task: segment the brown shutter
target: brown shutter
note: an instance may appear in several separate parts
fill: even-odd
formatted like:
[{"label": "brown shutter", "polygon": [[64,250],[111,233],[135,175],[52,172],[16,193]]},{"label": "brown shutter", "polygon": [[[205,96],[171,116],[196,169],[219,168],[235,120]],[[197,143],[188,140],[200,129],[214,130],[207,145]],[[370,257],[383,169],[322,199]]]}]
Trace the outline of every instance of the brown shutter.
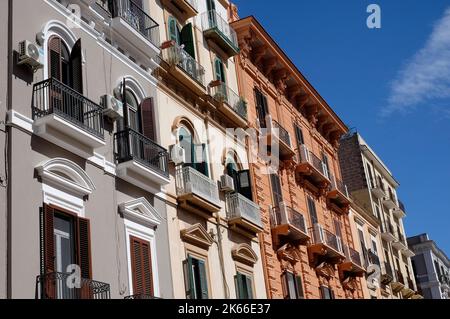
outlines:
[{"label": "brown shutter", "polygon": [[145,295],[154,296],[153,283],[151,254],[150,243],[135,237],[130,236],[130,240],[131,264],[132,269],[133,289],[133,295]]},{"label": "brown shutter", "polygon": [[78,239],[78,243],[77,248],[78,248],[77,255],[77,262],[81,269],[81,274],[82,278],[87,279],[91,279],[91,272],[90,235],[90,220],[82,218],[77,218]]},{"label": "brown shutter", "polygon": [[49,41],[48,47],[49,59],[49,71],[50,77],[54,78],[58,80],[61,80],[61,52],[62,46],[61,39],[57,37],[52,37]]},{"label": "brown shutter", "polygon": [[83,93],[83,89],[82,66],[82,58],[81,39],[79,39],[75,44],[72,50],[70,58],[70,63],[72,82],[72,88],[81,94]]},{"label": "brown shutter", "polygon": [[155,141],[156,137],[155,135],[154,112],[154,107],[153,98],[147,98],[142,101],[142,102],[140,106],[141,112],[141,120],[142,134],[146,137],[153,141]]},{"label": "brown shutter", "polygon": [[48,205],[44,204],[43,217],[43,233],[41,234],[42,238],[43,246],[43,270],[44,280],[42,283],[42,294],[44,298],[49,299],[54,299],[56,295],[56,283],[54,274],[55,270],[55,258],[54,235],[54,209]]}]

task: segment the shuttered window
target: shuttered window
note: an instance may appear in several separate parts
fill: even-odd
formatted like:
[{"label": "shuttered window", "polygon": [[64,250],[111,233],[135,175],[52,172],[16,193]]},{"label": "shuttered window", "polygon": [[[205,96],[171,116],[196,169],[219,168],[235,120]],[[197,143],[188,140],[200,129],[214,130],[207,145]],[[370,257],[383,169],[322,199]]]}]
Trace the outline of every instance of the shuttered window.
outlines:
[{"label": "shuttered window", "polygon": [[320,287],[321,293],[321,298],[324,299],[335,299],[334,293],[332,289],[326,286],[322,286]]},{"label": "shuttered window", "polygon": [[169,39],[175,41],[178,45],[182,44],[180,42],[180,33],[179,31],[177,22],[175,18],[171,16],[170,16],[168,20],[169,38]]},{"label": "shuttered window", "polygon": [[149,242],[132,236],[130,236],[130,247],[131,261],[133,284],[133,295],[141,295],[154,296],[152,262],[151,251]]},{"label": "shuttered window", "polygon": [[224,83],[226,83],[225,71],[223,63],[220,59],[216,58],[215,61],[215,67],[216,79]]},{"label": "shuttered window", "polygon": [[155,129],[154,112],[154,105],[153,98],[147,98],[142,101],[142,102],[140,106],[142,134],[149,139],[153,141],[157,140],[156,139]]},{"label": "shuttered window", "polygon": [[208,286],[205,261],[200,259],[198,259],[189,255],[187,259],[184,263],[185,278],[186,296],[189,299],[209,299]]},{"label": "shuttered window", "polygon": [[188,23],[182,28],[181,33],[181,44],[184,45],[184,49],[191,57],[195,59],[195,47],[193,33],[193,28],[192,23]]},{"label": "shuttered window", "polygon": [[267,128],[266,117],[269,113],[268,106],[267,97],[260,92],[259,90],[255,88],[255,102],[257,115],[260,123],[261,128]]},{"label": "shuttered window", "polygon": [[272,189],[272,195],[274,207],[278,207],[281,202],[283,202],[283,200],[281,184],[279,176],[276,174],[270,174],[271,183]]},{"label": "shuttered window", "polygon": [[295,131],[297,143],[298,150],[300,150],[301,145],[305,144],[304,143],[304,138],[302,130],[300,126],[296,125],[295,126]]},{"label": "shuttered window", "polygon": [[236,289],[237,298],[240,299],[253,299],[253,293],[252,280],[250,276],[241,273],[237,273],[235,277]]},{"label": "shuttered window", "polygon": [[[75,251],[65,252],[68,255],[75,255],[75,262],[80,266],[82,278],[92,279],[91,266],[90,228],[90,221],[87,219],[68,214],[52,206],[44,204],[42,223],[43,223],[42,231],[41,235],[43,247],[43,253],[42,260],[44,273],[51,273],[56,271],[56,265],[55,236],[55,223],[54,225],[55,215],[62,216],[71,222],[75,235],[74,242],[65,249],[75,249]],[[65,268],[61,270],[65,273]]]},{"label": "shuttered window", "polygon": [[285,271],[282,276],[282,280],[284,288],[284,295],[285,299],[303,299],[304,297],[302,282],[301,277],[300,275],[295,275],[289,271]]},{"label": "shuttered window", "polygon": [[318,223],[318,219],[317,215],[315,202],[312,198],[308,196],[307,203],[308,201],[308,209],[312,225],[316,224]]}]

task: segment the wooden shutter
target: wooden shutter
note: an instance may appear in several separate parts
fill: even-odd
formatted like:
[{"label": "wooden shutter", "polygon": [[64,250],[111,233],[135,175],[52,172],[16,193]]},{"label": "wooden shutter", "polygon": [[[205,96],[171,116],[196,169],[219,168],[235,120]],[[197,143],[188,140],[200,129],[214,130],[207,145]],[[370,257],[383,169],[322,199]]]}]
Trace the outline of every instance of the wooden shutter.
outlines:
[{"label": "wooden shutter", "polygon": [[199,278],[199,282],[201,290],[201,298],[199,299],[208,299],[208,287],[206,271],[205,262],[202,260],[197,260],[198,264]]},{"label": "wooden shutter", "polygon": [[194,279],[193,264],[193,259],[191,256],[187,256],[189,257],[183,262],[184,268],[185,280],[186,298],[189,299],[195,299],[197,298],[196,293],[194,287],[195,277]]},{"label": "wooden shutter", "polygon": [[329,163],[327,155],[323,152],[322,153],[322,159],[324,166],[325,164],[326,172],[324,172],[326,176],[330,176],[330,172]]},{"label": "wooden shutter", "polygon": [[156,139],[155,129],[154,112],[154,103],[153,98],[150,97],[143,100],[140,106],[141,114],[141,120],[142,134],[146,137],[153,141],[157,140]]},{"label": "wooden shutter", "polygon": [[81,39],[79,39],[75,44],[72,50],[70,57],[70,64],[72,83],[72,88],[81,94],[83,93],[83,89],[82,66],[82,56]]},{"label": "wooden shutter", "polygon": [[245,299],[245,289],[244,284],[245,276],[239,273],[235,276],[237,299]]},{"label": "wooden shutter", "polygon": [[301,147],[304,143],[304,138],[302,130],[298,125],[295,125],[295,131],[297,143],[297,147],[300,154],[300,152]]},{"label": "wooden shutter", "polygon": [[226,79],[224,70],[223,63],[220,59],[216,58],[215,63],[215,65],[216,79],[222,81],[220,82],[226,83]]},{"label": "wooden shutter", "polygon": [[304,298],[304,294],[303,289],[301,276],[299,275],[298,274],[295,278],[296,290],[297,295],[297,299],[301,299]]},{"label": "wooden shutter", "polygon": [[181,42],[184,46],[184,50],[193,58],[195,59],[195,50],[193,34],[193,28],[192,23],[189,23],[183,27],[181,31]]},{"label": "wooden shutter", "polygon": [[168,21],[169,35],[169,39],[175,41],[178,45],[180,44],[179,33],[176,19],[172,17],[169,17]]},{"label": "wooden shutter", "polygon": [[51,77],[56,79],[60,81],[62,76],[61,73],[62,66],[61,65],[62,61],[61,54],[62,45],[61,40],[59,37],[52,37],[49,41],[48,47],[49,55],[49,73]]},{"label": "wooden shutter", "polygon": [[239,172],[238,173],[238,186],[236,190],[242,195],[251,200],[253,200],[252,197],[252,193],[251,180],[250,171],[248,170],[243,170]]},{"label": "wooden shutter", "polygon": [[88,279],[92,279],[91,262],[91,257],[90,234],[90,220],[83,218],[77,218],[77,226],[78,234],[77,239],[78,243],[77,248],[77,262],[81,269],[81,274],[82,278]]},{"label": "wooden shutter", "polygon": [[312,225],[316,224],[318,223],[318,219],[317,215],[316,208],[314,200],[310,197],[308,197],[308,208],[311,220]]},{"label": "wooden shutter", "polygon": [[275,207],[278,207],[281,202],[283,202],[282,191],[279,176],[276,174],[271,174],[270,177],[271,178],[272,192],[274,204]]},{"label": "wooden shutter", "polygon": [[54,234],[54,210],[51,206],[44,204],[43,214],[42,218],[43,226],[42,231],[43,255],[43,274],[46,281],[43,281],[41,286],[43,298],[48,299],[54,299],[56,296],[56,283],[55,276],[51,274],[55,273],[55,257]]},{"label": "wooden shutter", "polygon": [[247,296],[247,299],[253,299],[253,289],[252,280],[249,276],[245,276]]},{"label": "wooden shutter", "polygon": [[143,295],[154,296],[153,283],[153,278],[151,253],[150,244],[149,242],[131,236],[130,239],[131,265],[132,269],[133,287],[133,295]]}]

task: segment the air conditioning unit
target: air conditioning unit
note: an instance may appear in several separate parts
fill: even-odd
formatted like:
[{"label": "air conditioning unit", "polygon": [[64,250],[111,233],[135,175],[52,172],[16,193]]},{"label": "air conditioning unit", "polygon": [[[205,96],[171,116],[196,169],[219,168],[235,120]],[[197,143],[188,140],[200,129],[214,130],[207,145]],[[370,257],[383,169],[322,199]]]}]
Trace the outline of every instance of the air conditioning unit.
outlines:
[{"label": "air conditioning unit", "polygon": [[304,144],[300,146],[300,161],[303,162],[311,162],[310,158],[310,154],[308,149],[306,145],[305,146]]},{"label": "air conditioning unit", "polygon": [[279,202],[280,219],[279,221],[281,225],[285,225],[289,223],[288,208],[287,204],[285,202],[281,202],[280,204]]},{"label": "air conditioning unit", "polygon": [[319,224],[315,223],[313,229],[314,234],[311,235],[313,235],[314,243],[325,243],[325,235],[323,227]]},{"label": "air conditioning unit", "polygon": [[31,67],[34,71],[39,69],[43,67],[43,65],[40,61],[40,55],[38,47],[34,44],[29,41],[25,40],[21,42],[20,41],[18,50],[19,54],[19,59],[18,64],[21,65],[27,65]]},{"label": "air conditioning unit", "polygon": [[233,192],[235,189],[234,185],[234,181],[232,177],[228,175],[222,175],[220,178],[220,190],[224,192]]},{"label": "air conditioning unit", "polygon": [[123,117],[123,104],[122,102],[111,95],[105,95],[101,97],[101,102],[104,108],[104,115],[114,120],[118,119]]},{"label": "air conditioning unit", "polygon": [[180,145],[176,144],[169,147],[169,149],[170,161],[177,165],[183,164],[186,162],[186,158],[185,151]]}]

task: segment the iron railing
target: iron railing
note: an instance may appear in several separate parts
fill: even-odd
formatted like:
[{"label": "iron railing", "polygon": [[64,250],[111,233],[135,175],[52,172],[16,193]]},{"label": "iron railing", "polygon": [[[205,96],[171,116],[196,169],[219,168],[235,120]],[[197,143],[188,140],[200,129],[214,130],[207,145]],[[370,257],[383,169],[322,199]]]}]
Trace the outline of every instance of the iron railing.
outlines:
[{"label": "iron railing", "polygon": [[334,234],[329,231],[324,229],[321,225],[317,224],[315,226],[310,228],[309,232],[312,236],[312,243],[315,244],[324,244],[338,252],[343,253],[342,243],[341,238],[340,238]]},{"label": "iron railing", "polygon": [[202,21],[202,27],[204,32],[208,31],[213,29],[220,34],[222,38],[226,40],[230,46],[232,46],[235,51],[239,51],[239,47],[237,37],[237,35],[235,31],[224,18],[223,18],[214,10],[209,10],[211,11],[204,12],[201,17]]},{"label": "iron railing", "polygon": [[284,225],[288,224],[292,226],[306,234],[308,233],[304,216],[299,212],[292,208],[281,203],[278,207],[273,207],[273,225],[276,226]]},{"label": "iron railing", "polygon": [[81,278],[79,284],[72,278],[73,274],[62,273],[58,272],[55,272],[37,276],[36,282],[35,297],[37,299],[110,299],[110,286],[109,284],[89,279]]},{"label": "iron railing", "polygon": [[328,170],[326,166],[321,159],[317,157],[313,152],[309,151],[308,147],[304,144],[300,146],[299,154],[300,152],[300,161],[303,163],[308,163],[310,164],[325,177],[330,180],[330,176]]},{"label": "iron railing", "polygon": [[119,17],[126,21],[130,26],[148,40],[154,45],[158,47],[160,46],[159,24],[155,21],[138,5],[131,0],[115,0],[113,8],[113,17]]},{"label": "iron railing", "polygon": [[157,172],[159,174],[167,178],[169,177],[168,166],[168,158],[169,156],[168,151],[140,133],[130,128],[124,130],[119,132],[114,135],[115,158],[118,163],[122,163],[134,160]]},{"label": "iron railing", "polygon": [[347,261],[350,261],[355,264],[361,267],[363,266],[361,259],[360,253],[354,249],[344,244],[343,247],[344,253],[346,257]]},{"label": "iron railing", "polygon": [[173,65],[177,65],[181,69],[191,78],[201,85],[205,87],[205,71],[204,67],[197,62],[190,54],[185,51],[182,47],[175,43],[162,50],[163,58],[167,63]]},{"label": "iron railing", "polygon": [[33,88],[32,107],[32,114],[33,120],[53,114],[58,115],[74,125],[95,136],[101,139],[104,139],[103,112],[103,108],[68,86],[53,78],[51,78],[35,84]]},{"label": "iron railing", "polygon": [[271,122],[272,124],[271,128],[275,130],[277,137],[283,142],[290,147],[291,147],[291,140],[289,132],[275,120],[273,118]]},{"label": "iron railing", "polygon": [[331,190],[337,190],[342,194],[344,194],[347,198],[349,197],[348,192],[347,186],[340,180],[334,177],[335,176],[331,173],[329,173],[330,178],[331,182]]},{"label": "iron railing", "polygon": [[177,170],[176,177],[177,175],[176,181],[177,195],[180,196],[190,194],[194,194],[206,200],[215,205],[220,206],[219,194],[218,189],[217,183],[212,180],[211,179],[195,169],[191,167],[185,167]]},{"label": "iron railing", "polygon": [[252,201],[248,199],[244,196],[238,193],[231,193],[226,195],[226,210],[228,219],[242,218],[250,222],[259,227],[263,228],[260,211],[260,207]]},{"label": "iron railing", "polygon": [[134,294],[136,295],[132,295],[124,297],[124,299],[129,300],[147,300],[158,299],[162,299],[151,295],[145,294]]},{"label": "iron railing", "polygon": [[247,120],[248,116],[247,109],[247,105],[243,98],[241,97],[225,84],[222,82],[218,85],[214,85],[209,87],[211,96],[218,101],[226,103],[235,113],[245,120]]}]

